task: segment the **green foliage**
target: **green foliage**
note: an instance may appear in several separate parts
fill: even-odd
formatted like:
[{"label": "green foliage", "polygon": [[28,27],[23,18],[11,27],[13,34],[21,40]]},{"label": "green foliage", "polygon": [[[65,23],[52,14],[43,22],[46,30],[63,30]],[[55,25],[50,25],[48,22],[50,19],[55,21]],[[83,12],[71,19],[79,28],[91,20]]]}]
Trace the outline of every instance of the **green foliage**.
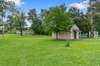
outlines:
[{"label": "green foliage", "polygon": [[[15,10],[15,3],[12,1],[0,0],[0,20],[1,18],[0,22],[2,22],[0,24],[6,28],[8,28],[7,21],[5,24],[4,19],[7,19],[5,17],[7,16],[6,13],[9,14],[8,12],[13,11],[11,10]],[[4,34],[5,29],[2,28],[2,34]],[[5,27],[5,25],[6,25],[6,26]]]},{"label": "green foliage", "polygon": [[[90,19],[91,19],[89,14],[92,9],[90,8],[88,8],[88,13],[86,14],[81,13],[79,9],[78,11],[78,9],[73,7],[68,10],[68,11],[67,13],[67,9],[65,5],[66,4],[58,5],[60,6],[51,7],[48,9],[42,9],[40,14],[37,13],[36,9],[30,9],[28,13],[28,16],[27,17],[23,14],[25,13],[19,13],[16,8],[15,3],[11,1],[7,2],[6,2],[3,0],[1,1],[0,2],[0,17],[1,15],[0,20],[1,18],[0,23],[1,22],[0,24],[3,24],[3,20],[3,19],[6,15],[4,14],[9,11],[11,11],[12,12],[10,16],[8,18],[8,27],[9,25],[8,29],[11,30],[15,28],[20,29],[22,30],[26,24],[25,23],[26,18],[29,18],[28,19],[32,25],[31,26],[31,31],[32,29],[34,33],[37,34],[50,33],[51,35],[51,32],[56,32],[56,33],[64,31],[69,31],[71,26],[72,26],[73,22],[79,27],[82,32],[88,32],[92,30],[92,28],[92,27],[96,26],[94,27],[96,28],[93,28],[94,29],[99,30],[98,24],[100,23],[96,21],[99,21],[99,17],[95,18],[94,16],[95,20],[93,20],[97,22],[92,24],[91,23]],[[100,9],[99,5],[100,6],[98,2],[96,5],[96,10],[98,13]],[[93,13],[94,15],[94,12]]]},{"label": "green foliage", "polygon": [[42,29],[42,22],[39,18],[37,14],[36,9],[31,9],[30,11],[29,9],[28,15],[28,19],[31,23],[32,22],[31,28],[33,31],[34,32],[36,33],[34,34],[41,34],[43,32]]},{"label": "green foliage", "polygon": [[8,18],[7,23],[8,21],[8,29],[11,33],[12,31],[15,27],[15,19],[14,15],[9,15]]},{"label": "green foliage", "polygon": [[66,43],[65,47],[70,47],[70,41],[66,41],[68,42]]},{"label": "green foliage", "polygon": [[83,12],[79,12],[81,11],[76,8],[73,7],[69,9],[69,15],[73,20],[74,22],[79,28],[82,32],[86,33],[90,31],[91,31],[91,26],[94,26],[91,24],[90,17],[86,14],[81,13]]},{"label": "green foliage", "polygon": [[[14,30],[18,30],[20,31],[20,35],[22,36],[23,32],[24,27],[25,29],[26,24],[25,20],[26,18],[25,14],[22,12],[16,11],[16,14],[9,15],[8,18],[9,18],[8,21],[8,27],[9,25],[8,30],[9,28],[10,32],[14,32]],[[16,32],[17,31],[15,31],[15,32]]]},{"label": "green foliage", "polygon": [[25,17],[24,13],[22,11],[20,14],[20,12],[15,16],[16,20],[16,24],[15,24],[17,29],[20,30],[20,34],[22,37],[23,33],[23,30],[25,27],[26,26]]},{"label": "green foliage", "polygon": [[100,2],[97,2],[96,5],[96,12],[100,12]]},{"label": "green foliage", "polygon": [[100,33],[100,15],[95,15],[93,21],[94,19],[94,24],[97,31]]},{"label": "green foliage", "polygon": [[68,11],[69,16],[74,19],[76,17],[80,15],[79,9],[75,8],[76,7],[71,7]]},{"label": "green foliage", "polygon": [[44,17],[44,21],[43,25],[44,25],[46,31],[51,32],[56,32],[67,31],[71,30],[68,28],[72,25],[72,21],[68,15],[68,12],[67,14],[65,5],[59,5],[61,6],[52,7],[45,11]]},{"label": "green foliage", "polygon": [[88,16],[81,14],[82,15],[74,19],[75,24],[77,24],[77,25],[80,29],[82,32],[87,33],[90,31],[91,31],[91,27],[92,25],[90,21],[90,18]]},{"label": "green foliage", "polygon": [[93,17],[94,26],[96,30],[100,33],[100,26],[99,28],[100,24],[100,1],[98,0],[97,0],[96,5],[96,9],[95,13]]}]

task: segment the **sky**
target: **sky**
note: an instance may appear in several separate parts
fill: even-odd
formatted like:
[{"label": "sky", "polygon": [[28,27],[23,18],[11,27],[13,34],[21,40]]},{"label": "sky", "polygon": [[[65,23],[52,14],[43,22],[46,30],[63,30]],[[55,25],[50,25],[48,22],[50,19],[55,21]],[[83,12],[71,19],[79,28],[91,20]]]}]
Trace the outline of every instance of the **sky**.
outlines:
[{"label": "sky", "polygon": [[65,3],[67,7],[76,7],[82,11],[86,12],[86,7],[87,9],[88,5],[87,3],[90,1],[88,0],[8,0],[10,1],[14,1],[15,2],[17,7],[21,8],[23,11],[28,12],[29,9],[36,8],[36,9],[38,12],[42,9],[46,9],[53,6],[59,5]]}]

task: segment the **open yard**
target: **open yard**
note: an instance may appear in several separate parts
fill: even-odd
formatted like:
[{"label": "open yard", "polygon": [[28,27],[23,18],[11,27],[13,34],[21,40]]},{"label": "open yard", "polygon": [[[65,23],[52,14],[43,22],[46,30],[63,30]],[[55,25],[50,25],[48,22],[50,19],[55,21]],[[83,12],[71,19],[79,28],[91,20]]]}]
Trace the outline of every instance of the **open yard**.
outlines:
[{"label": "open yard", "polygon": [[22,37],[13,35],[5,35],[4,37],[0,36],[0,66],[100,66],[100,39],[86,39],[74,40],[70,41],[71,46],[70,47],[66,47],[64,46],[68,43],[66,41],[62,41],[52,40],[50,37],[46,36],[26,36]]}]

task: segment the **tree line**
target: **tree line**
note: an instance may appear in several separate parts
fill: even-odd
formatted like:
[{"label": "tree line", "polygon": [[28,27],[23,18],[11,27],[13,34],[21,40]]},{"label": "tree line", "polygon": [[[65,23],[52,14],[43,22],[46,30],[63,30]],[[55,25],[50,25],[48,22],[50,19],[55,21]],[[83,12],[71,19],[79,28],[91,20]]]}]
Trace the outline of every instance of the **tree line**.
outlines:
[{"label": "tree line", "polygon": [[[95,30],[100,32],[100,27],[99,29],[100,21],[100,14],[97,14],[93,16],[93,23],[91,23],[90,16],[90,8],[88,8],[88,10],[86,14],[85,14],[78,9],[74,7],[72,7],[68,9],[65,4],[62,4],[57,6],[51,7],[47,9],[41,9],[41,11],[42,12],[38,13],[35,8],[29,10],[27,14],[16,7],[14,2],[11,1],[7,2],[6,2],[4,0],[0,1],[0,26],[5,26],[7,30],[6,32],[13,33],[17,31],[15,30],[19,30],[20,32],[21,37],[23,35],[23,31],[26,30],[30,30],[36,34],[50,34],[55,31],[56,35],[60,32],[65,31],[70,31],[70,27],[74,24],[76,24],[83,33],[88,33],[92,31],[93,30]],[[24,26],[27,26],[26,21],[26,20],[32,25],[28,28]],[[4,28],[0,29],[2,34],[4,34],[4,29],[2,29]],[[96,6],[99,8],[100,5]],[[7,19],[6,20],[6,21],[3,20]]]}]

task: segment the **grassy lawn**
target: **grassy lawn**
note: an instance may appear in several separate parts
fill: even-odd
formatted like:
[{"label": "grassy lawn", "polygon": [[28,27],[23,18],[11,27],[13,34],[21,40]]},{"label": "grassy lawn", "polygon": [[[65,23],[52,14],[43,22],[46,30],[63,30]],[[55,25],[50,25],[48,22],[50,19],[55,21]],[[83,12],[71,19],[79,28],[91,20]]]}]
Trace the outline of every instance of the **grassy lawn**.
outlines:
[{"label": "grassy lawn", "polygon": [[62,41],[52,40],[50,37],[46,36],[27,36],[21,37],[13,35],[5,35],[4,37],[0,36],[0,66],[100,66],[100,39],[85,39],[77,40],[73,40],[70,42],[71,46],[70,47],[66,47],[64,46],[68,43],[66,41]]}]

